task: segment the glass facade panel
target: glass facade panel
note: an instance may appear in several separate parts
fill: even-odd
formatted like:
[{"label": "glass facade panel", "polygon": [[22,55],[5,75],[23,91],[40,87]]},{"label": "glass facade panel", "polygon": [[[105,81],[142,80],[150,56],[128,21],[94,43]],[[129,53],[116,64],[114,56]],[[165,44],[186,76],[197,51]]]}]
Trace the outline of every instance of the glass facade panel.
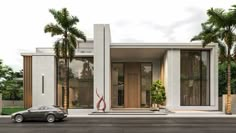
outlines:
[{"label": "glass facade panel", "polygon": [[141,107],[145,107],[143,108],[148,107],[146,108],[150,107],[150,89],[152,82],[152,67],[151,63],[142,63],[141,66]]},{"label": "glass facade panel", "polygon": [[[112,107],[115,108],[123,108],[124,106],[124,95],[126,95],[124,92],[124,74],[126,70],[124,68],[125,63],[112,63],[112,97],[111,95],[112,103]],[[140,63],[140,73],[141,71],[140,78],[140,82],[141,86],[140,91],[141,98],[140,99],[140,104],[142,108],[146,108],[150,107],[150,89],[152,82],[152,64],[150,63]]]},{"label": "glass facade panel", "polygon": [[124,65],[121,63],[113,63],[112,66],[112,107],[116,108],[117,107],[123,107],[124,105]]},{"label": "glass facade panel", "polygon": [[201,88],[202,99],[201,104],[204,105],[210,105],[210,60],[209,62],[210,56],[208,51],[202,51],[201,60],[202,60],[201,64],[202,62],[201,68],[202,66],[201,71],[202,75],[201,76],[201,84],[202,90]]},{"label": "glass facade panel", "polygon": [[64,59],[59,59],[57,63],[57,105],[61,106],[62,107],[63,107],[64,95],[65,82],[66,78],[65,68]]},{"label": "glass facade panel", "polygon": [[[87,57],[82,57],[80,58],[76,58],[72,60],[69,64],[69,108],[93,108],[93,73],[94,69],[93,62],[93,58]],[[63,90],[65,87],[65,79],[66,75],[63,69],[64,65],[64,61],[60,59],[58,63],[58,105],[62,106],[64,93],[63,95]]]},{"label": "glass facade panel", "polygon": [[181,106],[209,106],[210,104],[210,87],[209,82],[210,84],[209,76],[210,72],[209,71],[210,64],[209,55],[209,51],[199,51],[195,50],[189,51],[184,50],[182,51],[181,52]]}]

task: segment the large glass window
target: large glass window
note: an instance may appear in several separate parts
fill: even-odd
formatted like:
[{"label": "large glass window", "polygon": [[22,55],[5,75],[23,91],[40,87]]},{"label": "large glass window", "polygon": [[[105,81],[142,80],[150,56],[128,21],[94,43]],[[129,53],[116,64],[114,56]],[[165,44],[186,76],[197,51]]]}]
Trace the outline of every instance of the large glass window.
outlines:
[{"label": "large glass window", "polygon": [[141,66],[141,107],[150,107],[150,89],[152,82],[152,64],[150,63],[142,63]]},{"label": "large glass window", "polygon": [[[87,57],[83,57],[79,58],[74,58],[69,64],[69,108],[93,108],[93,72],[94,68],[93,63],[93,58]],[[58,62],[58,105],[62,106],[64,97],[63,99],[64,94],[63,94],[65,86],[65,80],[66,76],[64,66],[65,68],[64,62],[61,58]]]},{"label": "large glass window", "polygon": [[210,104],[210,80],[209,76],[210,72],[209,70],[210,68],[210,64],[209,51],[202,51],[192,50],[186,51],[188,50],[182,50],[181,53],[181,106],[209,106]]},{"label": "large glass window", "polygon": [[123,107],[124,105],[124,65],[121,63],[112,63],[112,107]]},{"label": "large glass window", "polygon": [[[124,67],[125,63],[112,63],[112,94],[111,99],[112,107],[115,108],[123,108],[125,99],[124,95],[127,95],[125,94],[124,93],[124,76],[126,71],[127,73],[127,70],[124,70]],[[146,108],[150,107],[150,89],[152,82],[152,64],[150,63],[140,63],[140,70],[139,68],[140,74],[140,87],[140,104],[142,108]],[[130,83],[125,83],[128,84]]]}]

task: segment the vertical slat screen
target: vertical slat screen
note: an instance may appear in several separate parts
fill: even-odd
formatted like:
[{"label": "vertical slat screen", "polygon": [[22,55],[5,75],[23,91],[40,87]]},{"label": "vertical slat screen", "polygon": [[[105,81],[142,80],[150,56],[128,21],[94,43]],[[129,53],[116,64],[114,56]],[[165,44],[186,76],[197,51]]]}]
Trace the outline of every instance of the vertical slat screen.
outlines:
[{"label": "vertical slat screen", "polygon": [[24,71],[23,78],[24,94],[24,106],[25,108],[29,108],[32,107],[32,56],[24,56],[23,59],[24,57],[23,62],[23,73]]},{"label": "vertical slat screen", "polygon": [[164,66],[165,68],[164,64],[164,60],[162,59],[161,58],[160,65],[160,79],[164,85],[165,80],[164,82]]}]

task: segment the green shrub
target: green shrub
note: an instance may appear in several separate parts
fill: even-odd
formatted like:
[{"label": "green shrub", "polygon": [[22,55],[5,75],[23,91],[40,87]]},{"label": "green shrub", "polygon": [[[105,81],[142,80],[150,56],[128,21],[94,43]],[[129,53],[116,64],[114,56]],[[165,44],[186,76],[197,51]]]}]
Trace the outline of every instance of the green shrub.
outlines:
[{"label": "green shrub", "polygon": [[165,103],[166,97],[165,88],[160,80],[158,80],[152,84],[151,89],[151,96],[152,104],[158,104],[163,105]]}]

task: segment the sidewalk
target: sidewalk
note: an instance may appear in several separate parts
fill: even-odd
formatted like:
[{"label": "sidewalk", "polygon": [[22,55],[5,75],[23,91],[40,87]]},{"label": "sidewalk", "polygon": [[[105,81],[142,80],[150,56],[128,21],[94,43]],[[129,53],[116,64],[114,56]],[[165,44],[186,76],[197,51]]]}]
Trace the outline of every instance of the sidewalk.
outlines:
[{"label": "sidewalk", "polygon": [[72,115],[67,116],[69,117],[81,117],[81,118],[85,117],[98,118],[105,117],[110,118],[108,117],[115,118],[136,118],[136,117],[140,118],[144,117],[153,118],[200,118],[198,117],[203,118],[236,118],[236,114],[231,115],[227,115],[222,112],[218,111],[176,111],[173,113],[169,113],[164,115],[156,114],[155,116],[155,113],[151,115],[149,114],[144,115],[128,114],[117,114],[109,115],[105,114],[103,115],[101,114],[97,115],[93,114],[93,115],[86,114]]},{"label": "sidewalk", "polygon": [[[173,113],[163,114],[154,114],[156,113],[150,114],[110,114],[92,114],[92,115],[87,113],[83,113],[74,115],[68,115],[68,117],[73,118],[73,117],[78,118],[89,118],[87,117],[96,118],[105,118],[103,117],[110,118],[236,118],[236,114],[228,115],[224,114],[223,112],[215,111],[176,111]],[[0,118],[8,118],[11,116],[9,115],[0,115]]]}]

